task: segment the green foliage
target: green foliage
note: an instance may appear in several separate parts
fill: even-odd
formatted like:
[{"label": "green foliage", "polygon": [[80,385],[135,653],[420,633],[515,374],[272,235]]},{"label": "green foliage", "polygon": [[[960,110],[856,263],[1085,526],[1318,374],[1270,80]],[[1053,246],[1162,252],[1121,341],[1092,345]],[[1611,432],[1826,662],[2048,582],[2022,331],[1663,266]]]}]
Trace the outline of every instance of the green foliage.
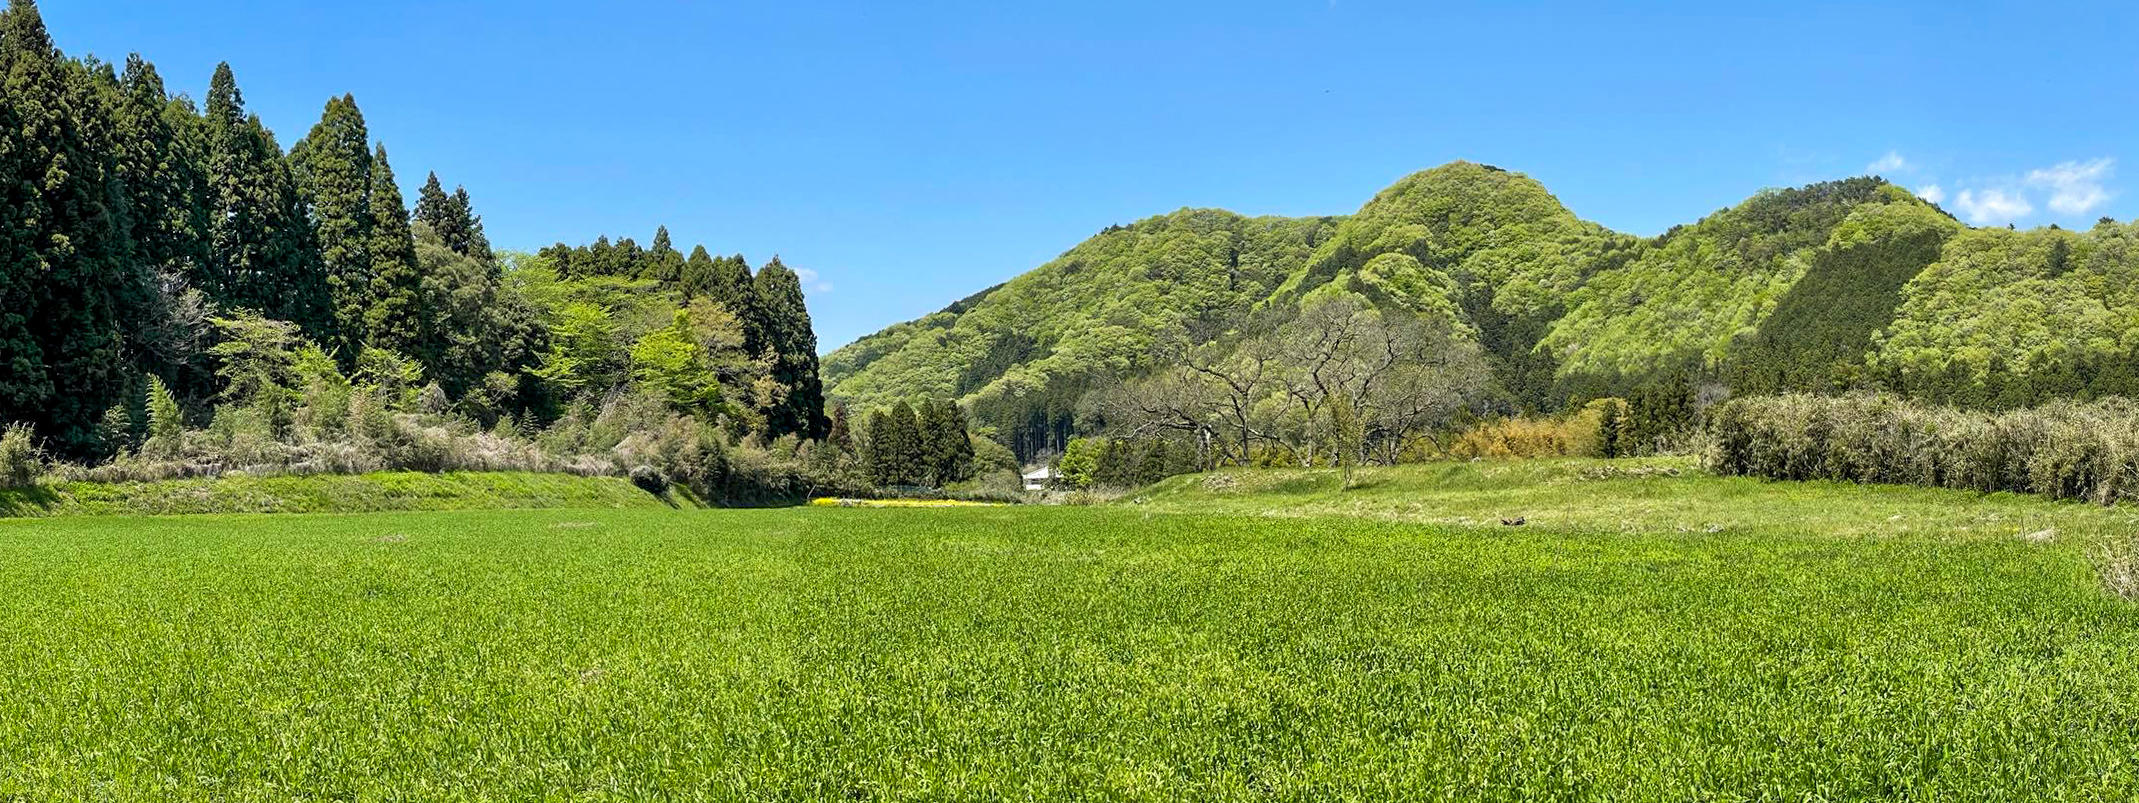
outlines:
[{"label": "green foliage", "polygon": [[1626,405],[1618,399],[1606,399],[1597,401],[1601,406],[1599,411],[1597,444],[1600,457],[1615,458],[1632,454],[1634,444],[1628,433],[1628,413]]},{"label": "green foliage", "polygon": [[445,247],[455,253],[486,264],[494,261],[495,257],[484,233],[480,217],[474,213],[470,197],[464,187],[457,187],[453,194],[447,196],[435,172],[428,175],[425,185],[421,188],[417,205],[413,213],[413,220],[436,233]]},{"label": "green foliage", "polygon": [[1068,489],[1079,490],[1091,488],[1098,477],[1106,441],[1093,438],[1073,438],[1066,445],[1054,468],[1056,480]]},{"label": "green foliage", "polygon": [[1934,263],[1905,287],[1897,316],[1878,340],[1872,364],[1887,386],[1925,399],[1971,407],[2015,408],[2058,398],[2096,398],[2112,395],[2139,395],[2139,376],[2132,368],[2139,346],[2139,276],[2139,225],[2103,222],[2088,231],[1976,229],[1955,236]]},{"label": "green foliage", "polygon": [[253,310],[271,318],[297,323],[310,337],[332,336],[334,315],[330,288],[320,263],[314,234],[299,187],[273,136],[256,116],[247,115],[230,66],[222,63],[214,73],[205,110],[211,253],[203,284],[210,295],[234,307]]},{"label": "green foliage", "polygon": [[680,411],[703,413],[714,411],[722,405],[722,397],[717,375],[708,370],[707,357],[693,336],[691,316],[686,312],[678,311],[671,326],[656,330],[639,339],[632,347],[630,354],[634,379],[642,386],[664,397]]},{"label": "green foliage", "polygon": [[929,486],[940,487],[966,481],[973,477],[975,466],[975,449],[963,410],[950,400],[928,400],[918,410],[918,432],[921,444],[921,462],[925,468]]},{"label": "green foliage", "polygon": [[424,350],[440,327],[425,312],[423,275],[419,267],[417,249],[402,196],[383,145],[378,146],[372,158],[368,204],[372,216],[367,247],[370,260],[367,293],[368,306],[363,310],[360,328],[371,345],[392,351],[414,354]]},{"label": "green foliage", "polygon": [[[1827,252],[1875,246],[1842,230],[1854,215],[1866,227],[1892,227],[1892,220],[1918,221],[1933,213],[1912,196],[1877,179],[1860,178],[1764,192],[1735,207],[1715,213],[1692,225],[1676,228],[1647,245],[1621,269],[1601,272],[1569,298],[1569,312],[1554,324],[1540,347],[1562,357],[1558,371],[1564,387],[1619,392],[1650,377],[1686,367],[1705,372],[1722,365],[1741,336],[1757,332]],[[1825,293],[1792,299],[1794,307],[1817,309],[1839,295],[1892,284],[1912,267],[1904,261],[1875,278],[1830,278],[1818,285]],[[1822,339],[1830,342],[1807,358],[1826,359],[1880,321],[1853,318]],[[1859,212],[1878,204],[1924,207],[1915,213]],[[1863,315],[1873,319],[1881,302],[1876,291],[1869,299],[1849,304],[1871,308]],[[1825,272],[1848,271],[1853,255],[1827,256],[1836,263]]]},{"label": "green foliage", "polygon": [[918,414],[908,402],[901,401],[889,407],[873,411],[868,418],[868,441],[867,456],[871,482],[880,487],[919,485],[928,480],[927,445]]},{"label": "green foliage", "polygon": [[768,378],[783,391],[761,409],[767,436],[774,437],[793,433],[809,439],[822,439],[830,423],[824,414],[825,399],[819,373],[816,341],[798,276],[776,257],[755,274],[751,288],[755,301],[744,315],[757,321],[755,341],[749,339],[753,327],[745,326],[746,346],[754,353],[767,355],[771,364]]},{"label": "green foliage", "polygon": [[[366,122],[351,95],[330,99],[318,124],[290,150],[289,161],[298,192],[310,209],[318,257],[331,309],[333,331],[315,334],[315,338],[331,345],[331,349],[352,360],[370,333],[367,315],[374,304],[373,279],[378,270],[370,250],[377,217],[371,206],[376,184],[371,146]],[[398,216],[398,209],[384,211]]]},{"label": "green foliage", "polygon": [[96,428],[104,412],[120,399],[127,384],[124,322],[138,314],[147,276],[136,259],[126,212],[114,110],[123,103],[118,82],[107,67],[97,70],[63,57],[53,45],[35,3],[16,2],[0,20],[0,154],[0,421],[28,421],[52,436],[63,451],[80,452],[98,449]]},{"label": "green foliage", "polygon": [[822,370],[833,397],[861,408],[912,397],[961,399],[979,428],[990,429],[1022,456],[1060,449],[1073,427],[1078,404],[1095,381],[1147,368],[1157,336],[1172,329],[1206,327],[1260,302],[1303,265],[1317,238],[1326,237],[1331,219],[1246,218],[1219,210],[1183,210],[1102,233],[1037,269],[929,317],[859,340],[827,357]]},{"label": "green foliage", "polygon": [[1829,391],[1863,387],[1873,382],[1865,367],[1875,332],[1893,321],[1903,287],[1939,258],[1941,247],[1964,227],[1930,206],[1912,202],[1859,205],[1834,229],[1826,245],[1810,253],[1806,274],[1782,296],[1752,334],[1733,344],[1724,372],[1734,390],[1748,395],[1790,389]]},{"label": "green foliage", "polygon": [[[0,515],[16,517],[97,516],[157,516],[246,513],[251,514],[356,513],[434,510],[581,509],[668,509],[668,504],[633,487],[625,478],[515,472],[379,472],[366,474],[262,477],[237,475],[219,477],[132,482],[53,481],[38,496],[0,494]],[[693,499],[679,494],[672,501],[679,506],[696,507]]]}]

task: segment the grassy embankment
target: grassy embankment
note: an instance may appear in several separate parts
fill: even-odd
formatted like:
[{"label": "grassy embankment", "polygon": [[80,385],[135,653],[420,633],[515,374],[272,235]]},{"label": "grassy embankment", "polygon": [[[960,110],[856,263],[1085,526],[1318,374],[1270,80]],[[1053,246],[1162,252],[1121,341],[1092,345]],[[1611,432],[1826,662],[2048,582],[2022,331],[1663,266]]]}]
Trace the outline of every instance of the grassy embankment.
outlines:
[{"label": "grassy embankment", "polygon": [[530,473],[486,472],[445,473],[385,472],[375,474],[253,477],[241,476],[127,483],[56,482],[25,489],[0,489],[0,517],[254,513],[355,513],[396,511],[537,508],[654,508],[699,506],[680,489],[675,489],[668,500],[657,498],[622,478]]},{"label": "grassy embankment", "polygon": [[73,518],[0,525],[0,798],[851,799],[2131,799],[2139,786],[2139,607],[2103,591],[2094,554],[2128,534],[2139,512],[1933,490],[1766,483],[1662,473],[1674,464],[1573,462],[1412,467],[1361,473],[1350,492],[1325,472],[1254,472],[1179,478],[1115,507],[461,512],[297,517]]}]

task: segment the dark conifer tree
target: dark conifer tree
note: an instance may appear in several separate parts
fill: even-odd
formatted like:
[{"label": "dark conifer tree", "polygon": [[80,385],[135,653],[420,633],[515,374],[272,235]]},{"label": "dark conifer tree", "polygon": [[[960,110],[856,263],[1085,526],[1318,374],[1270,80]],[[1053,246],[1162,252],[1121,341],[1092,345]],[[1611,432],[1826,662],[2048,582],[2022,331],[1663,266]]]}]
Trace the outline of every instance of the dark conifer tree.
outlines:
[{"label": "dark conifer tree", "polygon": [[680,288],[687,299],[704,298],[721,299],[713,291],[719,266],[703,245],[697,245],[681,267],[679,279]]},{"label": "dark conifer tree", "polygon": [[427,226],[449,244],[453,241],[454,233],[450,226],[452,199],[445,192],[435,171],[428,174],[425,184],[420,188],[417,202],[413,212],[413,221]]},{"label": "dark conifer tree", "polygon": [[619,268],[616,250],[606,235],[601,235],[592,245],[588,246],[584,254],[586,265],[581,271],[581,275],[614,276]]},{"label": "dark conifer tree", "polygon": [[303,202],[278,146],[257,116],[247,116],[229,64],[222,63],[214,73],[206,106],[211,254],[205,284],[210,295],[231,305],[257,310],[268,316],[297,323],[315,337],[331,334],[331,311],[326,282],[316,265],[316,252]]},{"label": "dark conifer tree", "polygon": [[480,215],[474,212],[471,199],[465,187],[457,187],[451,201],[451,212],[460,235],[459,240],[447,243],[456,251],[486,264],[495,263],[495,256],[485,233]]},{"label": "dark conifer tree", "polygon": [[99,450],[96,426],[127,385],[121,319],[131,311],[124,306],[142,292],[118,164],[113,105],[119,100],[116,78],[100,78],[82,64],[65,59],[52,43],[33,0],[15,0],[0,22],[0,113],[10,134],[3,176],[5,245],[0,245],[6,307],[0,323],[0,419],[31,421],[65,453],[79,455]]},{"label": "dark conifer tree", "polygon": [[788,390],[785,400],[764,412],[770,435],[798,434],[808,439],[821,439],[830,424],[825,415],[815,337],[798,276],[776,257],[757,273],[753,281],[755,306],[762,328],[760,352],[774,355],[772,378]]},{"label": "dark conifer tree", "polygon": [[320,122],[291,150],[290,161],[301,195],[307,200],[315,232],[318,256],[333,311],[333,336],[323,344],[338,355],[345,369],[353,367],[368,330],[367,315],[373,304],[372,288],[373,260],[368,252],[375,219],[369,204],[373,192],[372,155],[366,122],[351,95],[328,100]]},{"label": "dark conifer tree", "polygon": [[434,171],[421,189],[414,213],[414,220],[429,227],[450,251],[488,263],[494,262],[495,257],[483,231],[480,217],[474,213],[469,195],[463,187],[448,196]]},{"label": "dark conifer tree", "polygon": [[373,155],[368,204],[372,219],[367,250],[370,259],[368,296],[370,303],[364,314],[364,328],[373,346],[413,356],[420,352],[419,339],[426,326],[420,300],[423,290],[408,214],[384,147],[380,144]]},{"label": "dark conifer tree", "polygon": [[869,463],[873,481],[880,486],[913,485],[927,480],[927,471],[919,418],[911,405],[902,400],[887,410],[875,410],[870,417],[870,446]]},{"label": "dark conifer tree", "polygon": [[747,260],[739,253],[717,261],[709,286],[713,297],[741,315],[741,310],[752,306],[753,272]]},{"label": "dark conifer tree", "polygon": [[134,54],[128,58],[121,86],[125,99],[118,112],[121,178],[128,191],[133,238],[137,257],[150,269],[193,279],[207,262],[206,180],[202,170],[202,158],[187,129],[191,112],[168,99],[166,87],[155,67]]},{"label": "dark conifer tree", "polygon": [[948,400],[925,402],[919,411],[924,463],[930,475],[932,484],[939,486],[971,478],[974,453],[963,411],[956,403]]},{"label": "dark conifer tree", "polygon": [[855,452],[855,445],[847,407],[843,404],[838,404],[832,410],[825,444],[839,454],[852,456]]},{"label": "dark conifer tree", "polygon": [[669,232],[665,226],[660,226],[657,230],[651,247],[646,255],[639,278],[650,279],[666,284],[677,283],[681,277],[685,260],[682,254],[673,247]]}]

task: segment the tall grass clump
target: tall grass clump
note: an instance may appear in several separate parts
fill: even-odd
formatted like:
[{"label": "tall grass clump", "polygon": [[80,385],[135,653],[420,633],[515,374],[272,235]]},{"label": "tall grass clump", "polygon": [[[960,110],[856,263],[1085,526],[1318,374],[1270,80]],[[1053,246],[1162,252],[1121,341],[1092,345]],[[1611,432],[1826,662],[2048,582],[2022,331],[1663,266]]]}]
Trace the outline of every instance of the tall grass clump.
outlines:
[{"label": "tall grass clump", "polygon": [[1601,399],[1563,415],[1544,417],[1529,416],[1513,417],[1484,422],[1463,431],[1455,437],[1447,451],[1455,459],[1489,458],[1535,458],[1593,456],[1614,456],[1621,439],[1616,428],[1623,423],[1623,403],[1616,399]]},{"label": "tall grass clump", "polygon": [[2036,408],[2003,412],[1978,412],[1926,405],[1882,395],[1817,396],[1792,394],[1727,400],[1710,411],[1707,465],[1715,473],[1792,480],[1825,479],[1864,483],[1907,484],[1988,492],[2004,491],[2109,504],[2139,496],[2139,405],[2122,397],[2089,402],[2060,401]]},{"label": "tall grass clump", "polygon": [[0,488],[23,488],[32,486],[45,470],[44,454],[35,441],[31,427],[26,424],[17,423],[8,425],[0,431]]}]

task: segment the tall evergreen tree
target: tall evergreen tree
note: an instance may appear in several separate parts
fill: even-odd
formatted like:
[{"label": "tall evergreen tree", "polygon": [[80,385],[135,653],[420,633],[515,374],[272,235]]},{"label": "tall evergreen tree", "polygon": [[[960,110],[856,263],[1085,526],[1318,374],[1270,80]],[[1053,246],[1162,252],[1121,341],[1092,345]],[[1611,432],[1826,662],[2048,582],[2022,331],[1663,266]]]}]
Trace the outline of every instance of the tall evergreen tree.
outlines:
[{"label": "tall evergreen tree", "polygon": [[955,402],[948,400],[931,400],[924,403],[918,411],[923,460],[932,484],[939,486],[970,479],[974,452],[967,429],[964,413]]},{"label": "tall evergreen tree", "polygon": [[677,283],[681,278],[685,262],[684,256],[674,248],[669,232],[665,225],[658,228],[651,247],[646,255],[640,278],[650,279],[667,284]]},{"label": "tall evergreen tree", "polygon": [[754,276],[752,293],[763,330],[761,336],[762,352],[773,355],[772,379],[787,389],[784,400],[764,412],[769,433],[774,436],[795,433],[809,439],[821,439],[829,426],[819,372],[816,340],[798,276],[775,257]]},{"label": "tall evergreen tree", "polygon": [[46,115],[41,106],[52,102],[51,98],[39,99],[16,87],[16,63],[30,60],[40,46],[50,49],[39,20],[23,18],[37,13],[33,3],[24,3],[0,11],[0,86],[6,92],[0,95],[0,419],[14,420],[39,407],[52,393],[52,382],[46,370],[44,354],[30,328],[43,267],[41,222],[45,217],[45,200],[37,182],[34,156],[38,150],[29,121]]},{"label": "tall evergreen tree", "polygon": [[703,245],[697,245],[685,261],[680,271],[679,282],[682,292],[687,299],[704,298],[719,299],[712,291],[715,285],[718,264]]},{"label": "tall evergreen tree", "polygon": [[[83,454],[98,450],[96,427],[125,386],[125,352],[119,324],[142,289],[127,218],[127,201],[118,166],[114,107],[118,99],[117,82],[105,68],[103,80],[84,65],[64,58],[53,45],[33,0],[15,0],[0,25],[0,99],[13,142],[4,178],[7,210],[7,318],[16,319],[1,325],[0,418],[32,421],[66,453]],[[24,364],[25,357],[42,361],[36,369]],[[29,343],[14,342],[26,332]]]},{"label": "tall evergreen tree", "polygon": [[888,409],[873,411],[870,417],[869,465],[873,481],[879,486],[911,485],[926,481],[927,471],[918,414],[910,404],[900,401]]},{"label": "tall evergreen tree", "polygon": [[271,317],[297,323],[315,337],[332,333],[332,317],[328,287],[316,265],[317,256],[302,198],[278,146],[257,116],[247,115],[231,69],[226,62],[215,69],[205,110],[209,159],[211,264],[204,283],[212,296],[231,305],[257,310]]},{"label": "tall evergreen tree", "polygon": [[118,111],[121,178],[129,194],[133,240],[138,258],[152,269],[189,278],[196,276],[208,260],[207,241],[206,179],[202,172],[202,154],[195,151],[186,128],[191,111],[174,105],[156,68],[137,55],[128,57],[122,81],[123,102]]},{"label": "tall evergreen tree", "polygon": [[445,192],[437,175],[434,171],[428,174],[426,181],[419,191],[416,205],[413,211],[413,221],[427,226],[445,242],[450,244],[457,234],[452,230],[451,217],[452,199]]},{"label": "tall evergreen tree", "polygon": [[463,186],[449,196],[434,171],[420,191],[414,217],[416,221],[429,227],[447,248],[461,255],[471,257],[487,264],[496,261],[483,230],[480,217],[473,212],[471,199]]},{"label": "tall evergreen tree", "polygon": [[495,262],[495,256],[485,233],[480,215],[474,212],[471,199],[464,186],[457,186],[451,200],[451,210],[461,236],[459,240],[448,243],[458,252],[487,264]]},{"label": "tall evergreen tree", "polygon": [[369,258],[369,306],[364,310],[362,327],[374,347],[411,355],[423,353],[419,340],[427,327],[421,303],[423,288],[414,241],[402,195],[382,144],[378,146],[371,160],[371,183],[368,201],[371,222],[367,251]]},{"label": "tall evergreen tree", "polygon": [[374,189],[371,149],[366,125],[352,95],[329,99],[320,120],[307,137],[292,148],[290,161],[299,191],[308,204],[317,240],[318,256],[333,311],[333,334],[321,341],[340,358],[344,371],[352,367],[367,334],[367,313],[373,304],[372,289],[373,260],[369,254],[371,231],[376,221],[369,204]]}]

